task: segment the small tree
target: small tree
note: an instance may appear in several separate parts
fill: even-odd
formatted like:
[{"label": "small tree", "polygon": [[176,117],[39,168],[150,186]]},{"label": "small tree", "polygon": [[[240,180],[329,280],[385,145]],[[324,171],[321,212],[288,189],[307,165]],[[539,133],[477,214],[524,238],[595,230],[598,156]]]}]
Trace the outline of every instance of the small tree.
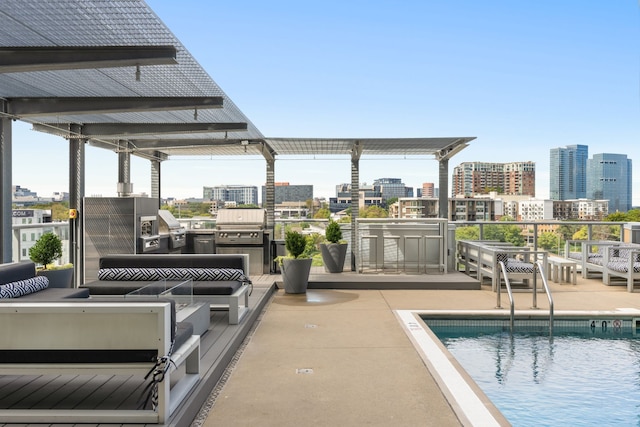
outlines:
[{"label": "small tree", "polygon": [[50,232],[42,235],[29,250],[29,256],[32,261],[43,266],[45,270],[48,264],[51,264],[54,260],[59,259],[62,255],[62,242],[56,234]]},{"label": "small tree", "polygon": [[327,226],[325,232],[325,236],[328,241],[332,243],[338,243],[342,238],[342,233],[340,225],[336,222],[332,220]]},{"label": "small tree", "polygon": [[298,259],[302,255],[305,250],[306,246],[306,240],[304,236],[300,233],[296,231],[287,231],[285,237],[285,247],[291,257]]}]

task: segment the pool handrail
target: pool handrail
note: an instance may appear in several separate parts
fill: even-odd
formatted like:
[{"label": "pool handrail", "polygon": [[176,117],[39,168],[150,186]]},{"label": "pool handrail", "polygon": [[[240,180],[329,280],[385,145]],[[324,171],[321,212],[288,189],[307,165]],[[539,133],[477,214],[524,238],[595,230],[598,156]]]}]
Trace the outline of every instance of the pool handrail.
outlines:
[{"label": "pool handrail", "polygon": [[[535,264],[539,271],[542,279],[543,287],[547,296],[549,303],[549,330],[551,335],[553,333],[554,313],[554,306],[553,299],[551,293],[544,270],[544,265],[543,267],[542,261],[536,261]],[[537,309],[537,287],[535,275],[534,274],[533,292],[534,298],[534,302],[533,307]]]},{"label": "pool handrail", "polygon": [[497,280],[497,308],[501,308],[501,275],[503,275],[505,279],[505,284],[510,302],[510,329],[512,333],[514,326],[515,306],[513,294],[507,272],[505,263],[503,261],[499,261],[498,264],[500,268],[499,268]]}]

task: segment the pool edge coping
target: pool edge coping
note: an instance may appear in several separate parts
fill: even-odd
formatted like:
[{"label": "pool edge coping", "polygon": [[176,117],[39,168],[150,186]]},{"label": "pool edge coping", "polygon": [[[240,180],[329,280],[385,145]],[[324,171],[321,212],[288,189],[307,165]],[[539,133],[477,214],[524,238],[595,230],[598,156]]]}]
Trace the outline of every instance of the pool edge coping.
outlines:
[{"label": "pool edge coping", "polygon": [[[424,315],[478,316],[488,318],[508,318],[509,314],[500,308],[491,310],[392,310],[413,345],[463,426],[511,426],[510,422],[506,418],[429,328],[419,316]],[[580,316],[599,317],[616,315],[640,318],[640,310],[633,308],[618,308],[613,310],[584,310],[558,311],[554,313],[555,318]],[[537,310],[519,310],[517,316],[548,317],[548,312]]]}]

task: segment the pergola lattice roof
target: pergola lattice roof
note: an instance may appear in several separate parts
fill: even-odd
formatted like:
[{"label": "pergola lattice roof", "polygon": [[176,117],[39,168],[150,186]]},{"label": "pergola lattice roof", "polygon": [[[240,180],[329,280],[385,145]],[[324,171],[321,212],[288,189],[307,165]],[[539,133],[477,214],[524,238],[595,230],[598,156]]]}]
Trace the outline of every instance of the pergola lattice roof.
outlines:
[{"label": "pergola lattice roof", "polygon": [[[13,117],[36,125],[37,130],[70,137],[64,125],[71,123],[83,125],[94,124],[144,124],[145,132],[133,135],[124,125],[122,134],[88,135],[89,142],[96,146],[116,150],[126,140],[133,155],[146,157],[161,156],[163,160],[170,156],[227,155],[352,155],[356,144],[361,154],[382,155],[441,155],[462,149],[472,138],[407,138],[363,139],[265,138],[261,133],[214,81],[166,26],[142,0],[46,0],[35,2],[25,2],[21,0],[5,0],[0,11],[0,95],[10,105],[23,98],[52,99],[81,98],[89,103],[80,105],[80,112],[12,114],[10,107],[4,111]],[[121,66],[115,61],[107,66],[98,64],[96,68],[57,69],[54,63],[39,66],[37,62],[44,55],[33,50],[41,47],[64,49],[69,57],[86,59],[106,47],[176,48],[174,61],[166,60],[159,65],[147,65],[137,51],[140,68],[138,81],[136,65]],[[189,108],[181,109],[169,106],[164,109],[120,112],[95,112],[91,109],[105,97],[123,99],[123,105],[132,98],[222,97],[222,108]],[[185,125],[212,124],[236,124],[226,132],[219,126],[211,127],[212,131],[190,129],[187,125],[180,131],[166,132],[158,126],[154,129],[153,124],[181,124]],[[15,57],[27,57],[28,64],[21,63]],[[23,48],[19,56],[12,48]]]}]

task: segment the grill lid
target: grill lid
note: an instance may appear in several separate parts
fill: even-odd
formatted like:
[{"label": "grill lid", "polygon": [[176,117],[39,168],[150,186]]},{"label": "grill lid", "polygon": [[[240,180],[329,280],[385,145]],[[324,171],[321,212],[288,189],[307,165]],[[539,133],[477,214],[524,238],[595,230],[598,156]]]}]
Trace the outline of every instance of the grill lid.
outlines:
[{"label": "grill lid", "polygon": [[167,210],[162,209],[158,211],[158,216],[160,220],[159,223],[159,227],[161,232],[174,231],[184,231],[184,229],[171,213]]},{"label": "grill lid", "polygon": [[235,209],[227,208],[218,210],[216,222],[216,229],[246,229],[250,228],[257,229],[261,229],[265,227],[266,223],[266,211],[262,209],[241,208]]}]

